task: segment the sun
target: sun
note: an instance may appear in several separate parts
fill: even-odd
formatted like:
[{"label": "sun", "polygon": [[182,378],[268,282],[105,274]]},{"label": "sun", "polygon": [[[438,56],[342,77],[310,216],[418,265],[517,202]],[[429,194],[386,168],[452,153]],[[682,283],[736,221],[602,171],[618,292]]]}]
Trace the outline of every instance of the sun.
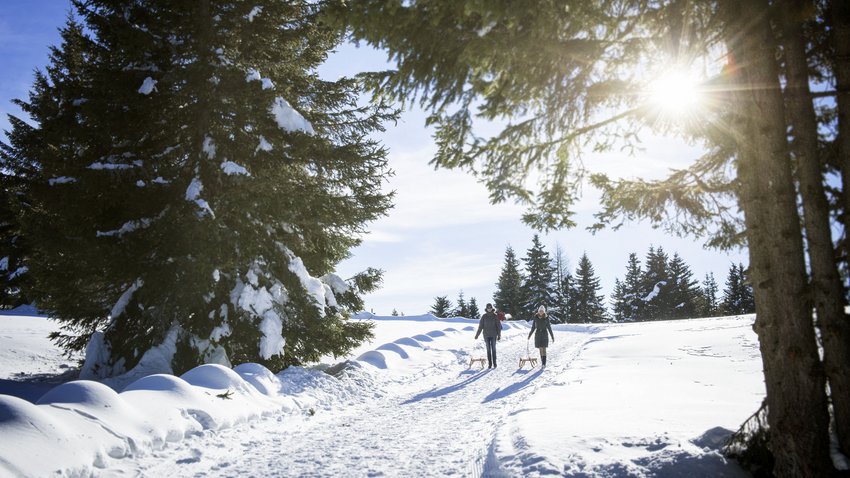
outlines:
[{"label": "sun", "polygon": [[671,70],[661,75],[651,82],[648,89],[648,99],[649,105],[663,116],[669,119],[676,119],[695,115],[703,102],[703,95],[700,88],[700,80],[695,76],[682,71]]}]

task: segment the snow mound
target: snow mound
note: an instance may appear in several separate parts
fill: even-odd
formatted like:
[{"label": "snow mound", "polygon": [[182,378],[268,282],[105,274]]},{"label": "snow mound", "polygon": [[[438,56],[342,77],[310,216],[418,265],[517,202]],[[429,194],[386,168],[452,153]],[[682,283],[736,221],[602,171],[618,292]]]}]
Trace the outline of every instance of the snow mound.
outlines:
[{"label": "snow mound", "polygon": [[109,387],[97,382],[86,380],[79,380],[66,383],[55,387],[39,399],[37,404],[67,404],[71,403],[76,404],[102,408],[119,407],[125,406],[120,401],[119,394]]},{"label": "snow mound", "polygon": [[254,363],[245,363],[237,366],[233,369],[242,379],[255,387],[259,392],[269,396],[273,396],[277,395],[281,388],[281,381],[272,372],[262,365]]},{"label": "snow mound", "polygon": [[218,364],[205,364],[194,368],[181,376],[181,378],[190,384],[195,386],[217,390],[226,390],[233,389],[251,395],[257,393],[257,389],[251,387],[238,373],[233,370]]}]

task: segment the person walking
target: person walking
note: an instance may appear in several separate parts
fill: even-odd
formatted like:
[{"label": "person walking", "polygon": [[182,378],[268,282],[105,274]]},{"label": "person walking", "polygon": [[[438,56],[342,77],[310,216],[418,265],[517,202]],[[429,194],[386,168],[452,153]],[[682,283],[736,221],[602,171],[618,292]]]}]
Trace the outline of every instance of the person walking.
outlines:
[{"label": "person walking", "polygon": [[528,336],[529,340],[534,333],[535,341],[534,346],[539,349],[540,357],[542,366],[546,365],[547,358],[546,353],[546,349],[549,343],[549,335],[554,343],[554,336],[548,316],[545,307],[541,305],[533,318],[533,323]]},{"label": "person walking", "polygon": [[496,341],[501,339],[501,324],[491,303],[487,303],[485,309],[485,313],[481,316],[478,329],[475,335],[476,341],[483,332],[487,353],[488,368],[496,368],[497,363],[496,358]]}]

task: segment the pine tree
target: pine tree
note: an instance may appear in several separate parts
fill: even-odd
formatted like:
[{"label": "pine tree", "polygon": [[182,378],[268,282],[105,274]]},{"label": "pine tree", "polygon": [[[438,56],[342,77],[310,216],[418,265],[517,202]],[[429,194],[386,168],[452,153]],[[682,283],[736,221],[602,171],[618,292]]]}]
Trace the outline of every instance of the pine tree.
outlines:
[{"label": "pine tree", "polygon": [[175,339],[178,352],[171,364],[177,372],[207,361],[257,361],[274,369],[348,351],[370,335],[369,324],[347,321],[350,311],[362,309],[361,294],[379,285],[380,271],[370,269],[346,281],[333,274],[334,266],[348,255],[365,223],[386,214],[390,197],[377,191],[388,174],[385,151],[368,136],[394,115],[380,105],[358,107],[358,82],[345,78],[332,82],[320,80],[315,71],[340,39],[339,33],[319,25],[317,6],[308,2],[255,2],[251,4],[221,4],[208,1],[141,3],[96,0],[73,2],[84,27],[69,23],[63,32],[63,45],[53,50],[46,74],[38,74],[28,101],[20,104],[37,126],[16,122],[2,156],[17,175],[19,165],[36,164],[40,172],[24,187],[28,203],[21,235],[34,250],[28,260],[34,301],[64,326],[53,338],[68,350],[83,350],[89,343],[102,354],[88,359],[83,371],[93,376],[107,376],[131,368],[150,347]]},{"label": "pine tree", "polygon": [[616,322],[624,322],[626,317],[627,302],[625,288],[622,282],[617,278],[615,278],[615,284],[611,299],[612,319]]},{"label": "pine tree", "polygon": [[738,275],[740,279],[741,292],[740,293],[740,307],[741,313],[746,314],[755,313],[756,310],[755,305],[753,290],[745,268],[740,262],[738,265]]},{"label": "pine tree", "polygon": [[630,253],[628,260],[625,279],[622,284],[623,289],[622,294],[622,312],[624,321],[634,321],[645,320],[645,303],[643,299],[647,293],[643,292],[644,283],[643,272],[641,268],[639,260],[636,253]]},{"label": "pine tree", "polygon": [[431,308],[430,313],[436,317],[441,318],[445,318],[449,316],[452,312],[452,308],[453,304],[446,296],[439,296],[435,298],[435,301]]},{"label": "pine tree", "polygon": [[706,275],[701,288],[703,300],[703,307],[701,310],[700,315],[706,317],[712,317],[717,315],[719,311],[719,304],[717,295],[719,290],[719,288],[713,273],[708,273]]},{"label": "pine tree", "polygon": [[744,287],[742,283],[743,279],[740,275],[739,269],[735,264],[731,264],[727,277],[723,294],[722,307],[723,313],[727,315],[734,315],[743,314],[743,303],[744,299],[743,294]]},{"label": "pine tree", "polygon": [[642,287],[643,312],[643,320],[661,320],[671,318],[672,309],[668,291],[670,284],[668,257],[660,245],[657,249],[651,245],[645,260],[646,266],[643,276]]},{"label": "pine tree", "polygon": [[554,300],[554,282],[555,270],[548,254],[536,233],[533,237],[532,247],[527,251],[527,255],[523,258],[526,274],[522,287],[523,301],[523,312],[526,317],[531,317],[540,306],[544,306],[548,310],[553,308]]},{"label": "pine tree", "polygon": [[670,311],[670,317],[675,319],[692,318],[696,315],[700,292],[697,281],[692,280],[693,274],[690,268],[678,254],[674,253],[672,258],[669,263],[669,271],[671,284],[668,288],[669,299],[668,302],[672,307]]},{"label": "pine tree", "polygon": [[505,253],[505,261],[500,274],[493,297],[495,307],[516,319],[524,318],[523,313],[524,309],[522,291],[522,277],[519,268],[519,263],[512,248],[508,246]]},{"label": "pine tree", "polygon": [[392,316],[396,317],[400,315],[399,314],[398,312],[394,307],[391,313],[391,317]]},{"label": "pine tree", "polygon": [[574,299],[575,303],[576,315],[578,321],[595,323],[604,322],[606,318],[604,303],[604,296],[597,293],[601,290],[600,279],[596,277],[593,265],[585,252],[580,259],[575,274],[575,294]]},{"label": "pine tree", "polygon": [[560,246],[556,244],[556,248],[552,266],[554,270],[553,299],[553,307],[550,316],[550,320],[554,323],[565,323],[570,321],[571,313],[573,312],[572,301],[573,289],[572,276],[569,270],[569,263],[565,256]]},{"label": "pine tree", "polygon": [[474,319],[478,319],[480,316],[480,312],[478,307],[476,298],[472,297],[469,302],[468,309],[468,318]]},{"label": "pine tree", "polygon": [[458,297],[457,304],[452,314],[453,315],[458,317],[462,317],[469,318],[470,316],[469,309],[464,297],[463,291],[461,290]]}]

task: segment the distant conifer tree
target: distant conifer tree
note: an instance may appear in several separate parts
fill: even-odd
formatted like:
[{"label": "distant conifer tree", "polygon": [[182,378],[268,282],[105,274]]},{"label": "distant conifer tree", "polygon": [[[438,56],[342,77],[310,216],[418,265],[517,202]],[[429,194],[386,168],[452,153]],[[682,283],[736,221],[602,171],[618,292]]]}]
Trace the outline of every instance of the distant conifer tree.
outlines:
[{"label": "distant conifer tree", "polygon": [[583,322],[599,323],[607,320],[604,304],[604,295],[597,293],[601,290],[600,279],[596,276],[592,263],[585,252],[580,259],[575,274],[575,293],[574,298],[577,320]]},{"label": "distant conifer tree", "polygon": [[531,317],[539,306],[544,306],[547,310],[554,309],[554,285],[555,271],[548,253],[540,240],[539,235],[535,234],[533,238],[533,243],[523,260],[526,273],[522,286],[523,306],[524,317]]},{"label": "distant conifer tree", "polygon": [[439,296],[435,298],[435,301],[431,308],[430,313],[435,316],[441,318],[445,318],[449,316],[453,311],[452,307],[453,305],[451,301],[445,296]]},{"label": "distant conifer tree", "polygon": [[505,260],[496,287],[493,298],[495,307],[511,315],[515,319],[525,318],[523,312],[522,277],[519,268],[520,265],[512,248],[508,246],[505,253]]},{"label": "distant conifer tree", "polygon": [[471,297],[469,302],[468,309],[469,318],[476,319],[480,317],[480,311],[475,297]]}]

